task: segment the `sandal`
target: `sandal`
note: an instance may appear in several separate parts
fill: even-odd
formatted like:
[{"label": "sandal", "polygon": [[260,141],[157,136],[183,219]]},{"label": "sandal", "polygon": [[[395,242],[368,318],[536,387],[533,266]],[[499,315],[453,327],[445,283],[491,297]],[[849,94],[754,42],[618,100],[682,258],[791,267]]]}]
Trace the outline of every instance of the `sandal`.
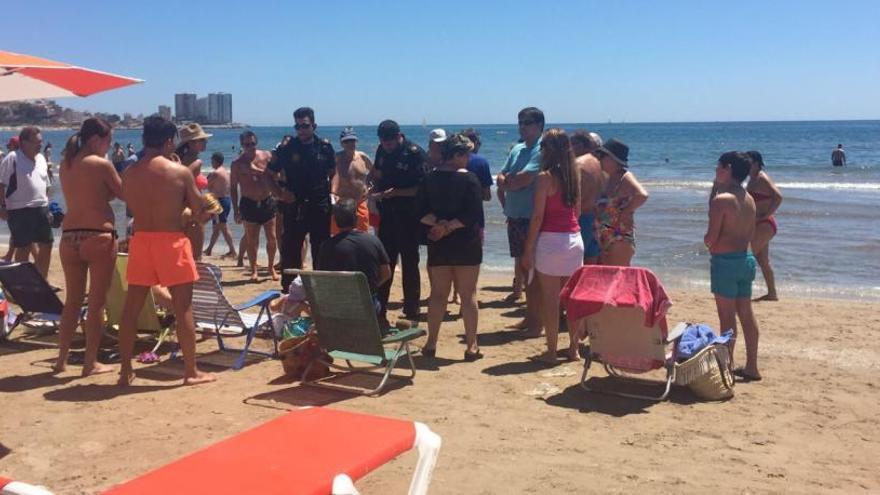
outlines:
[{"label": "sandal", "polygon": [[464,356],[464,360],[467,362],[473,362],[482,358],[483,358],[483,354],[479,351],[472,353],[465,351]]},{"label": "sandal", "polygon": [[733,375],[739,378],[744,383],[761,381],[762,377],[759,375],[753,375],[746,372],[744,368],[737,368],[733,370]]}]

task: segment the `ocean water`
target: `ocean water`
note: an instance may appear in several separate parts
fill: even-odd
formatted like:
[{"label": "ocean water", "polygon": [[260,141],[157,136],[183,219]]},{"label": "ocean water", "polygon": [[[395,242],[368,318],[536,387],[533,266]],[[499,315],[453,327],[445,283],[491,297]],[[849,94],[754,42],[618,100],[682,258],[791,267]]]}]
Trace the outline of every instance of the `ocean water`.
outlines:
[{"label": "ocean water", "polygon": [[[767,171],[781,189],[785,199],[777,215],[780,231],[771,244],[771,259],[782,296],[793,295],[880,300],[880,132],[880,121],[828,121],[814,122],[671,123],[629,124],[572,124],[558,125],[567,130],[582,128],[598,132],[606,139],[614,136],[630,145],[630,169],[650,192],[650,200],[636,212],[637,251],[634,264],[652,269],[668,287],[708,289],[708,252],[702,243],[707,221],[707,202],[717,156],[728,150],[758,150],[764,155]],[[485,204],[487,225],[483,270],[511,272],[503,213],[493,193],[493,200]],[[473,125],[482,133],[482,154],[487,157],[495,174],[503,167],[509,148],[519,138],[516,125]],[[227,164],[239,153],[237,129],[215,129],[203,159],[207,163],[212,152],[224,152]],[[438,126],[454,132],[469,126],[433,124],[422,126],[403,126],[405,136],[424,147],[429,130]],[[293,127],[256,127],[262,149],[270,149],[286,134],[293,134]],[[358,147],[372,156],[378,144],[374,126],[355,126],[361,140]],[[849,165],[842,169],[832,169],[829,154],[838,143],[844,143]],[[69,132],[44,132],[44,141],[54,143],[56,161]],[[140,131],[120,131],[113,138],[123,144],[140,142]],[[341,127],[319,127],[317,135],[329,138],[338,149],[337,140]],[[756,294],[764,289],[760,273],[756,280]],[[53,188],[52,195],[63,204],[58,186]],[[4,144],[12,133],[0,131],[0,139]],[[8,235],[5,224],[0,225],[0,239]],[[124,208],[119,203],[116,208],[121,223]],[[231,223],[236,239],[242,228]]]}]

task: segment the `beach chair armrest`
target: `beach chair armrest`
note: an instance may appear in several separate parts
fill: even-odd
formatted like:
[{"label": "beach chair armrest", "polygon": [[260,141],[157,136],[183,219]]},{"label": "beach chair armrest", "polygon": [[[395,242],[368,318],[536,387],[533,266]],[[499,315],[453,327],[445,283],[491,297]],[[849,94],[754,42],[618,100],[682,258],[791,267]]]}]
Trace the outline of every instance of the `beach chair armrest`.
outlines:
[{"label": "beach chair armrest", "polygon": [[412,328],[392,333],[382,339],[382,344],[394,343],[411,340],[426,335],[426,331],[418,328]]},{"label": "beach chair armrest", "polygon": [[669,331],[667,337],[667,342],[672,342],[681,337],[686,329],[688,324],[684,322],[679,322],[676,326]]},{"label": "beach chair armrest", "polygon": [[241,311],[256,306],[262,306],[282,295],[279,291],[269,290],[271,291],[265,291],[249,301],[233,307],[234,311]]}]

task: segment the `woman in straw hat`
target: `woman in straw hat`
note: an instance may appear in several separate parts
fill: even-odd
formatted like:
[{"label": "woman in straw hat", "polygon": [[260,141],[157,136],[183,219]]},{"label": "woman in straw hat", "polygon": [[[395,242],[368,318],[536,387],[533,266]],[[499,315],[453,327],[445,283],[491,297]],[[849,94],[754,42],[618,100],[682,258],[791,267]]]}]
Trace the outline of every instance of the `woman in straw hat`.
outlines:
[{"label": "woman in straw hat", "polygon": [[[206,149],[207,139],[213,135],[205,132],[199,124],[192,123],[179,129],[180,140],[176,152],[182,164],[188,167],[195,179],[197,187],[201,191],[207,188],[208,183],[207,179],[201,172],[203,162],[199,157],[200,153]],[[196,261],[201,261],[204,239],[204,225],[198,222],[190,222],[186,229],[186,234],[192,244],[193,254]]]},{"label": "woman in straw hat", "polygon": [[634,218],[635,210],[642,206],[648,199],[648,193],[628,169],[628,157],[629,149],[626,144],[616,139],[611,139],[593,153],[599,160],[606,179],[604,190],[597,202],[597,230],[601,251],[598,264],[616,266],[629,266],[635,253]]}]

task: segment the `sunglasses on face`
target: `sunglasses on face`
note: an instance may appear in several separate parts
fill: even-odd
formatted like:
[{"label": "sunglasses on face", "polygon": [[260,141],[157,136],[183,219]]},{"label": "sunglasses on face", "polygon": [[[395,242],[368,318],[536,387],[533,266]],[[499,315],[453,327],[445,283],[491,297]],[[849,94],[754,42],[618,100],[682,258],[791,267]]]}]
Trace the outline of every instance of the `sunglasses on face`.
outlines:
[{"label": "sunglasses on face", "polygon": [[527,126],[534,125],[536,122],[533,120],[521,120],[523,121],[519,121],[518,124],[520,126]]},{"label": "sunglasses on face", "polygon": [[301,130],[308,129],[313,127],[313,124],[295,124],[294,128],[297,130]]}]

